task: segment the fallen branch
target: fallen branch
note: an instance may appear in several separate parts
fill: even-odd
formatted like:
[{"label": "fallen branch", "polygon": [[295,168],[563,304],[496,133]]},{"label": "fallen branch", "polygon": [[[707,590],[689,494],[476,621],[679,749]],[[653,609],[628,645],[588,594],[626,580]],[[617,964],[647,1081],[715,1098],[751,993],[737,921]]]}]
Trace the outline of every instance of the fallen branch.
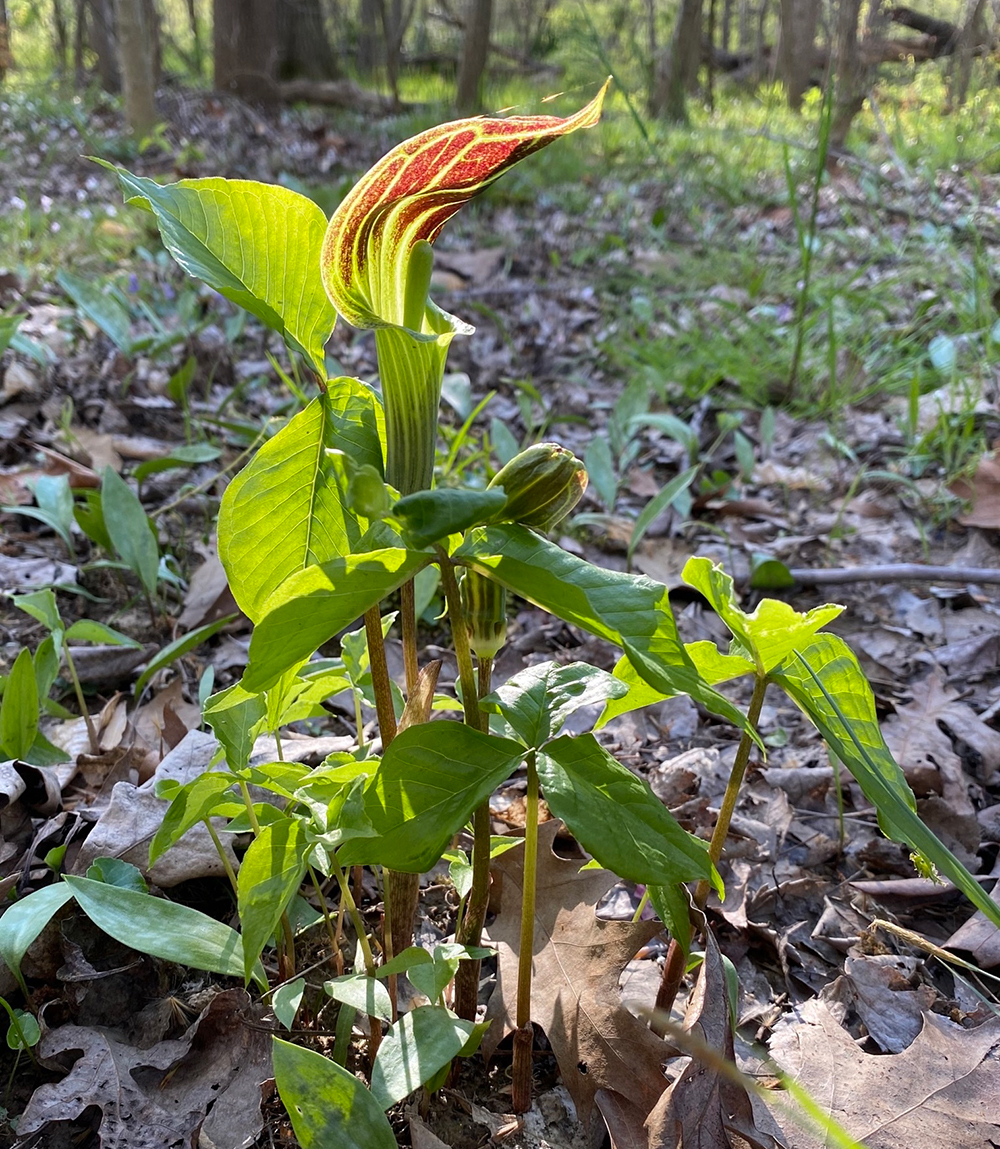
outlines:
[{"label": "fallen branch", "polygon": [[364,88],[349,80],[339,80],[323,81],[303,79],[283,81],[277,85],[277,93],[283,102],[305,102],[347,108],[359,112],[378,115],[398,112],[401,106],[390,97]]},{"label": "fallen branch", "polygon": [[788,571],[796,582],[806,585],[823,585],[850,584],[867,581],[873,582],[938,581],[1000,585],[1000,568],[969,568],[908,563],[874,566],[820,569],[792,568]]}]

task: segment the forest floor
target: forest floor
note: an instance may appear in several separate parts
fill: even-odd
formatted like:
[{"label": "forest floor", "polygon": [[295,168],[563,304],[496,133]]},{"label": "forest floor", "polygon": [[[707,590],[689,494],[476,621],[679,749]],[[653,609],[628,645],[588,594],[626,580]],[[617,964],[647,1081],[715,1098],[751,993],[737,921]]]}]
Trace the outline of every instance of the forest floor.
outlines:
[{"label": "forest floor", "polygon": [[[820,190],[815,228],[851,286],[828,310],[903,330],[917,385],[882,387],[880,361],[855,337],[824,340],[824,307],[809,297],[806,348],[796,380],[788,380],[799,298],[797,223],[780,172],[746,204],[691,202],[690,175],[636,160],[626,180],[591,165],[570,191],[511,178],[452,223],[437,247],[434,299],[478,328],[452,348],[444,409],[452,481],[470,480],[514,444],[553,438],[588,460],[592,486],[559,542],[602,566],[639,571],[667,584],[683,638],[726,641],[721,621],[679,576],[691,554],[722,562],[752,607],[751,573],[796,571],[795,585],[775,593],[802,611],[833,599],[848,608],[832,627],[855,649],[874,690],[885,737],[918,797],[920,816],[976,875],[1000,875],[1000,578],[1000,506],[1000,388],[991,328],[962,328],[952,303],[1000,247],[1000,180],[951,172],[928,184],[886,177],[872,197],[846,161]],[[43,253],[41,266],[0,265],[0,312],[21,314],[20,342],[0,362],[0,587],[17,594],[54,584],[65,623],[92,617],[129,635],[137,647],[73,649],[101,740],[93,754],[80,718],[53,718],[46,734],[69,758],[67,766],[0,765],[0,896],[20,896],[103,855],[143,862],[162,807],[146,784],[155,776],[187,777],[208,765],[214,743],[200,728],[199,688],[233,683],[244,667],[251,624],[241,616],[133,689],[145,666],[172,640],[236,611],[213,549],[213,522],[225,483],[267,428],[296,409],[279,340],[188,279],[160,251],[151,219],[122,206],[114,179],[79,154],[121,155],[118,119],[99,110],[64,121],[0,115],[0,217],[6,232]],[[767,695],[759,727],[769,753],[750,767],[722,868],[728,895],[708,904],[714,935],[739,976],[737,1056],[755,1073],[766,1050],[870,1147],[931,1143],[969,1149],[1000,1143],[1000,1020],[989,980],[938,959],[911,936],[949,949],[985,972],[1000,966],[1000,934],[949,885],[917,876],[906,849],[885,839],[857,787],[832,764],[819,735],[787,699]],[[261,1091],[273,1018],[232,987],[110,944],[80,915],[67,914],[32,947],[23,965],[45,1033],[38,1067],[5,1050],[4,1144],[166,1149],[161,1105],[201,1107],[199,1146],[295,1145],[279,1104]],[[325,208],[401,135],[399,122],[341,129],[320,112],[267,116],[211,97],[174,95],[163,149],[121,161],[145,174],[276,179],[316,194]],[[551,1057],[539,1055],[536,1105],[522,1121],[511,1117],[503,1051],[434,1097],[392,1115],[401,1146],[585,1149],[606,1136],[580,1124]],[[684,696],[618,718],[600,732],[601,743],[647,780],[687,829],[709,836],[736,750],[736,734]],[[133,576],[97,561],[102,553],[73,527],[65,538],[34,516],[39,479],[68,474],[74,489],[96,489],[106,466],[126,475],[154,459],[140,494],[168,556],[159,609],[147,611]],[[615,649],[518,602],[494,683],[544,659],[614,665]],[[156,879],[171,897],[220,916],[233,915],[214,855],[192,848]],[[315,762],[354,738],[353,706],[333,701],[328,719],[289,732],[290,757]],[[375,378],[373,338],[339,323],[328,349],[336,373]],[[0,601],[0,669],[45,637],[39,622]],[[625,1000],[651,1004],[666,943],[655,937],[621,978]],[[933,273],[892,261],[915,230],[931,228],[956,238]],[[447,936],[454,904],[445,876],[428,877],[420,941]],[[678,473],[698,464],[689,492],[636,529],[638,514]],[[821,1145],[775,1110],[785,1141],[755,1109],[760,1144]],[[420,636],[454,681],[447,638],[429,605]],[[640,893],[621,883],[601,905],[604,917],[631,918]],[[495,828],[518,826],[518,783],[494,799]],[[858,571],[899,563],[950,566],[949,578]],[[612,1137],[619,1149],[638,1143],[627,1120]],[[488,392],[494,394],[464,437],[457,430]],[[589,978],[619,976],[597,953]],[[876,918],[913,932],[909,939],[871,927]],[[834,586],[813,582],[827,568],[847,569]],[[15,980],[0,971],[0,993],[17,998]],[[985,324],[997,306],[980,284]],[[935,282],[952,280],[956,296],[935,295]],[[126,1104],[132,1132],[118,1140]],[[207,444],[199,459],[176,450]]]}]

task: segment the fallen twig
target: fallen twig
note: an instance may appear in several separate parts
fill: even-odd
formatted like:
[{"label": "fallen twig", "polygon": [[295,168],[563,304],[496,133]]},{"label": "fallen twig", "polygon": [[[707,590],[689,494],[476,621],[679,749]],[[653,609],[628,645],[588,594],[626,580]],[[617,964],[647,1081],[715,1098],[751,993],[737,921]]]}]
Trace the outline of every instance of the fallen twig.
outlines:
[{"label": "fallen twig", "polygon": [[822,569],[792,568],[788,572],[796,582],[808,585],[827,585],[865,582],[941,581],[965,583],[1000,584],[1000,568],[972,568],[912,563]]}]

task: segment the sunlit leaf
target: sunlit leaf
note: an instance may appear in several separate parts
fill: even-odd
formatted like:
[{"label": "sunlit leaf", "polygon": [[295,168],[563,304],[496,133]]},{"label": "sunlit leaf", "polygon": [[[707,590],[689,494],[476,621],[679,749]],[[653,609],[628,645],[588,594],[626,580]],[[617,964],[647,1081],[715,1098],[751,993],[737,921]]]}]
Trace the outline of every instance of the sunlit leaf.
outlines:
[{"label": "sunlit leaf", "polygon": [[264,603],[287,578],[307,567],[345,556],[355,548],[366,526],[346,504],[346,475],[336,452],[348,453],[357,465],[368,464],[382,471],[381,409],[371,389],[352,379],[331,380],[327,393],[316,398],[258,451],[251,463],[236,476],[223,497],[218,520],[219,553],[237,603],[253,622],[259,621]]},{"label": "sunlit leaf", "polygon": [[325,295],[317,267],[326,224],[324,213],[312,200],[286,188],[249,181],[214,178],[185,180],[162,185],[118,167],[117,174],[126,201],[154,213],[165,246],[188,274],[200,279],[280,333],[292,347],[300,352],[319,375],[325,376],[324,346],[334,327],[335,313]]}]

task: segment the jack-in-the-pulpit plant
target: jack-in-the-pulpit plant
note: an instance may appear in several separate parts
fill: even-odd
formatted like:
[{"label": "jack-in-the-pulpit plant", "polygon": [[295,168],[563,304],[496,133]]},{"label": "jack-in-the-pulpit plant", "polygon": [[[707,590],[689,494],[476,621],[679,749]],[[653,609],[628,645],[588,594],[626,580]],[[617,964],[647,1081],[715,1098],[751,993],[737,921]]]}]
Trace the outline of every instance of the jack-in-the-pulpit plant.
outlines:
[{"label": "jack-in-the-pulpit plant", "polygon": [[[28,895],[0,918],[0,955],[14,971],[46,922],[71,897],[105,932],[144,952],[258,985],[286,1030],[329,997],[339,1004],[331,1057],[274,1038],[277,1086],[302,1144],[389,1149],[396,1144],[384,1111],[419,1087],[442,1083],[454,1058],[475,1054],[485,1029],[476,1012],[491,856],[512,844],[491,838],[488,797],[523,766],[527,772],[523,913],[514,1039],[513,1103],[521,1111],[530,1104],[532,939],[539,795],[602,867],[647,889],[683,960],[690,936],[688,882],[700,906],[713,886],[742,772],[759,739],[755,726],[766,686],[784,689],[813,721],[877,810],[884,829],[953,881],[996,922],[1000,911],[916,815],[912,795],[881,737],[870,690],[849,647],[820,629],[840,611],[832,606],[802,614],[769,599],[746,615],[721,569],[695,558],[684,573],[734,633],[730,650],[680,640],[664,584],[589,564],[545,536],[584,494],[584,466],[556,444],[535,445],[506,465],[485,488],[432,487],[442,374],[449,342],[471,329],[430,302],[431,244],[454,211],[514,163],[600,117],[605,90],[574,116],[465,120],[432,129],[394,148],[356,185],[329,221],[312,201],[285,188],[220,178],[162,184],[118,170],[126,199],[153,212],[166,245],[184,267],[276,330],[320,380],[321,392],[268,440],[224,492],[218,523],[219,550],[236,602],[255,626],[243,679],[209,699],[204,713],[221,747],[216,765],[187,785],[163,784],[164,820],[150,847],[150,863],[199,824],[214,837],[238,909],[240,932],[183,905],[150,896],[140,873],[112,862]],[[683,830],[643,780],[617,761],[592,733],[562,734],[566,719],[582,706],[604,704],[603,720],[680,692],[741,729],[736,768],[711,846]],[[620,648],[614,675],[583,663],[534,665],[493,690],[491,665],[505,638],[510,593]],[[447,603],[464,722],[431,716],[435,708],[459,705],[435,691],[440,663],[418,664],[412,579],[435,567]],[[345,689],[356,699],[357,746],[313,768],[282,761],[282,727],[323,713],[322,701]],[[459,900],[456,940],[429,951],[409,945],[416,877],[448,857]],[[382,398],[360,379],[326,378],[324,348],[337,315],[376,332]],[[324,929],[330,969],[321,989],[296,970],[296,934],[305,922]],[[383,882],[381,926],[372,930],[355,898],[352,870],[373,866]],[[383,614],[383,603],[399,590],[406,693],[387,672],[384,639],[397,614]],[[368,1016],[368,1086],[345,1068],[357,1014]],[[627,1091],[628,1073],[579,1089],[586,1066],[563,1064],[563,1080],[574,1098],[593,1097],[595,1088]],[[754,680],[749,716],[717,687],[747,674]],[[396,979],[404,973],[429,1003],[401,1014]],[[378,740],[365,736],[364,707],[377,714]],[[340,656],[317,659],[317,650],[340,635]],[[239,833],[251,839],[237,866],[230,844]],[[458,838],[472,824],[471,859]],[[272,744],[273,761],[260,762],[260,747]]]}]

